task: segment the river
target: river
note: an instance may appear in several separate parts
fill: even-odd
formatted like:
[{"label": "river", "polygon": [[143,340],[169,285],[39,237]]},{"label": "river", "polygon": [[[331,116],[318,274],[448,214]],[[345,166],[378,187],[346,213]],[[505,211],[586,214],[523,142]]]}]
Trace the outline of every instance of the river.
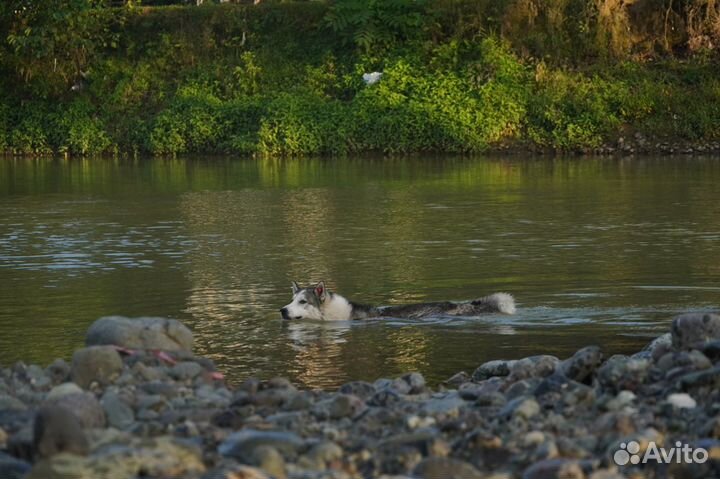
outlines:
[{"label": "river", "polygon": [[[286,376],[308,387],[334,387],[352,379],[374,379],[416,369],[434,383],[488,360],[548,353],[563,357],[588,344],[599,344],[607,354],[633,352],[667,328],[678,312],[717,310],[720,306],[720,160],[713,158],[504,158],[419,157],[374,159],[249,160],[226,158],[163,159],[0,159],[0,365],[21,361],[45,365],[58,356],[69,360],[91,322],[103,315],[153,315],[179,318],[195,331],[196,353],[212,357],[232,382],[258,377]],[[518,314],[463,318],[337,322],[282,321],[277,310],[290,301],[292,279],[304,285],[324,279],[329,288],[359,302],[380,304],[469,299],[498,291],[513,293],[518,303]]]}]

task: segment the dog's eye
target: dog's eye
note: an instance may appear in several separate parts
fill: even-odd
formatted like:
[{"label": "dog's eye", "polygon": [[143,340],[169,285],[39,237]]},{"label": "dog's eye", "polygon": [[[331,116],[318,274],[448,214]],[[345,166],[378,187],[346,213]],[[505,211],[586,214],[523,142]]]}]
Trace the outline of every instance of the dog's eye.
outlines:
[{"label": "dog's eye", "polygon": [[308,302],[305,300],[301,300],[300,299],[299,304],[305,304]]}]

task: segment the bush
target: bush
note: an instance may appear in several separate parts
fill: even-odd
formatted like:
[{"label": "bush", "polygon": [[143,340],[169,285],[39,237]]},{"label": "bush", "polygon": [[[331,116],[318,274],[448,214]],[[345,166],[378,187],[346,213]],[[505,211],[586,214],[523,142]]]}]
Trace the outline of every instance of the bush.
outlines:
[{"label": "bush", "polygon": [[324,153],[343,154],[349,149],[346,140],[346,108],[339,101],[327,99],[308,92],[300,91],[280,94],[268,105],[267,111],[261,122],[259,133],[258,146],[259,151],[265,154],[288,155],[304,155]]},{"label": "bush", "polygon": [[541,63],[536,72],[536,87],[529,106],[528,135],[531,140],[540,145],[557,149],[570,150],[598,147],[608,135],[617,130],[628,115],[623,108],[631,94],[627,85],[620,81],[607,81],[596,75],[589,77],[581,74],[547,70]]},{"label": "bush", "polygon": [[57,138],[52,142],[56,150],[83,155],[92,154],[100,154],[107,151],[112,143],[105,130],[104,124],[98,117],[92,105],[85,100],[79,99],[74,101],[66,108],[61,109],[55,118]]},{"label": "bush", "polygon": [[186,152],[209,151],[216,150],[223,133],[222,102],[205,87],[198,85],[190,85],[179,89],[169,108],[161,112],[157,117],[149,138],[149,150],[157,154],[174,154]]}]

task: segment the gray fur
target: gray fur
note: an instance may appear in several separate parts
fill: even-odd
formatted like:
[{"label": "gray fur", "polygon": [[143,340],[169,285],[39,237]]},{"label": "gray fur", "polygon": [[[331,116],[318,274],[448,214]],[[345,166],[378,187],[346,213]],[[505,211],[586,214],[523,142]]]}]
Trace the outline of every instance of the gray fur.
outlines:
[{"label": "gray fur", "polygon": [[496,313],[513,314],[515,310],[514,298],[506,293],[497,293],[474,300],[461,302],[433,302],[393,306],[373,306],[356,303],[349,301],[337,294],[327,291],[323,281],[314,286],[302,288],[293,281],[293,302],[280,309],[283,319],[325,319],[348,320],[389,317],[414,319],[431,316],[445,315],[456,316],[476,316],[481,314]]}]

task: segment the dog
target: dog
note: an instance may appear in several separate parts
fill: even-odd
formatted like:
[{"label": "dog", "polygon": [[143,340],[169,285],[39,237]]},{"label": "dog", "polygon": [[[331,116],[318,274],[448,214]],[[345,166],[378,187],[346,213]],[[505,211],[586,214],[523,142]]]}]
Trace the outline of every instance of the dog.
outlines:
[{"label": "dog", "polygon": [[496,313],[511,314],[515,313],[515,302],[513,296],[507,293],[497,293],[474,300],[462,302],[434,302],[392,306],[372,306],[355,303],[350,301],[338,294],[328,291],[323,280],[314,286],[302,288],[293,280],[292,285],[293,301],[279,310],[282,318],[288,320],[310,319],[315,320],[354,320],[384,317],[405,318],[412,319],[439,315],[462,316],[474,316],[487,313]]}]

